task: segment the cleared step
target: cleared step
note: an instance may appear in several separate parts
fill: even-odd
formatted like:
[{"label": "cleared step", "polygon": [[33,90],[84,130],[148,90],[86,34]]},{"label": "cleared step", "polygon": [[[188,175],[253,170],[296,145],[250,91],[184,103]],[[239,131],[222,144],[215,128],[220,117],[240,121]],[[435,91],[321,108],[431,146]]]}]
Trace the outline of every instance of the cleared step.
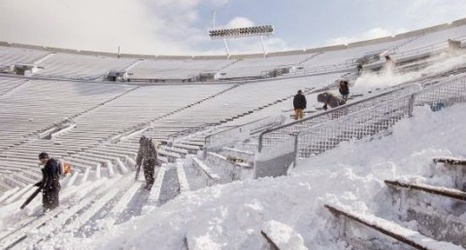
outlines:
[{"label": "cleared step", "polygon": [[18,192],[19,188],[20,189],[19,187],[15,187],[15,188],[10,189],[4,192],[0,197],[0,203],[1,203],[7,199],[11,196]]},{"label": "cleared step", "polygon": [[[92,230],[92,228],[86,228],[86,225],[90,225],[92,223],[91,218],[95,215],[114,198],[121,192],[118,188],[110,188],[110,190],[97,200],[95,202],[92,206],[88,208],[81,214],[72,222],[65,226],[67,230],[75,231],[79,229],[81,232],[85,232],[87,230]],[[121,187],[127,188],[129,183],[133,181],[132,176],[125,176],[122,180],[118,181],[118,185]]]},{"label": "cleared step", "polygon": [[28,184],[22,188],[16,193],[4,201],[5,204],[9,204],[16,201],[18,199],[22,197],[25,193],[29,192],[29,190],[33,188],[33,184]]},{"label": "cleared step", "polygon": [[337,216],[342,216],[346,218],[375,230],[389,237],[405,244],[416,249],[429,250],[443,250],[447,249],[452,250],[459,250],[464,248],[450,243],[438,241],[420,234],[420,233],[403,227],[390,221],[380,218],[370,214],[365,214],[359,213],[333,205],[324,205],[327,209]]},{"label": "cleared step", "polygon": [[140,182],[134,182],[127,190],[120,199],[109,212],[106,218],[100,223],[101,227],[106,228],[110,227],[115,224],[118,219],[127,208],[130,202],[141,187],[143,184]]},{"label": "cleared step", "polygon": [[[162,186],[164,181],[165,171],[166,173],[166,167],[160,167],[157,171],[154,183],[150,191],[150,193],[146,204],[145,207],[150,206],[155,207],[159,206],[159,201],[161,193]],[[145,211],[148,208],[144,208]]]},{"label": "cleared step", "polygon": [[[40,230],[42,236],[37,237],[27,237],[12,248],[12,250],[17,249],[28,249],[32,245],[40,241],[44,238],[50,236],[56,229],[64,227],[65,230],[69,230],[73,231],[82,223],[86,221],[90,215],[95,212],[92,205],[96,205],[98,206],[106,201],[99,199],[114,193],[113,189],[111,188],[116,182],[121,180],[116,178],[102,186],[96,191],[95,195],[87,196],[75,204],[69,206],[61,213],[56,214],[53,219],[53,223],[45,223],[35,227]],[[78,214],[83,208],[88,208],[82,212],[84,213]],[[73,220],[68,223],[71,218]]]},{"label": "cleared step", "polygon": [[176,167],[177,169],[177,173],[180,186],[180,192],[185,192],[190,190],[190,186],[188,180],[183,166],[182,163],[178,163]]},{"label": "cleared step", "polygon": [[[73,203],[68,205],[63,205],[56,209],[55,209],[43,216],[30,216],[25,218],[14,225],[12,225],[11,230],[6,230],[0,233],[0,241],[6,248],[11,247],[15,245],[28,237],[28,232],[46,224],[46,222],[67,210],[69,207],[74,205],[74,202],[70,202]],[[64,196],[59,198],[65,200],[69,200],[72,196],[74,200],[79,199],[85,196],[89,196],[89,194],[97,190],[103,183],[103,179],[92,183],[84,188],[79,189],[75,192],[71,192]]]}]

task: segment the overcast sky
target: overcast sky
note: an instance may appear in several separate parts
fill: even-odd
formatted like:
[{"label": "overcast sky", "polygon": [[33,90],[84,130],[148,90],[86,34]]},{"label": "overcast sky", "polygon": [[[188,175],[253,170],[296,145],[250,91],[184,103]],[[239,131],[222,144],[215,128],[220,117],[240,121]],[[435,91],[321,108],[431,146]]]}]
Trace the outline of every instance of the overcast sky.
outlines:
[{"label": "overcast sky", "polygon": [[[119,44],[123,53],[166,54],[177,54],[224,53],[222,41],[213,41],[208,38],[208,30],[212,25],[212,11],[216,10],[216,26],[236,27],[263,24],[271,24],[275,26],[277,36],[266,40],[267,48],[273,50],[299,49],[379,37],[448,22],[466,17],[466,0],[231,0],[0,0],[0,41],[13,42],[40,45],[116,52]],[[229,42],[233,53],[252,52],[261,52],[260,39],[248,38]]]}]

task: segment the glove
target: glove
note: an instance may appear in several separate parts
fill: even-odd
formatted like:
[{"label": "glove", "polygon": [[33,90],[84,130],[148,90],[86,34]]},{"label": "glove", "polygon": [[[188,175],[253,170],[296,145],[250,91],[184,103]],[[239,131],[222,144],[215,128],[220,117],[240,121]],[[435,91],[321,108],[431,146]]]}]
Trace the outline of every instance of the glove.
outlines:
[{"label": "glove", "polygon": [[42,185],[42,181],[39,182],[35,184],[34,185],[34,186],[39,187],[43,186]]},{"label": "glove", "polygon": [[328,108],[326,103],[323,107],[324,110],[327,110]]}]

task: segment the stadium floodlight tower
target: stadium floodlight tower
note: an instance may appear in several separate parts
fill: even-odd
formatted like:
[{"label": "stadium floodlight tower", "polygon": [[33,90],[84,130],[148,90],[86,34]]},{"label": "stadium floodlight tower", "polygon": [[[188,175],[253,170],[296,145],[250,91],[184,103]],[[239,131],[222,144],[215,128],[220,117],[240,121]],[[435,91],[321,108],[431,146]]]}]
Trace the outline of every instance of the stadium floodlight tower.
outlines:
[{"label": "stadium floodlight tower", "polygon": [[274,27],[271,25],[259,25],[261,26],[243,27],[239,28],[221,29],[213,29],[209,31],[209,35],[211,39],[223,39],[228,58],[230,57],[230,53],[227,41],[227,39],[231,39],[249,37],[261,37],[262,48],[265,57],[267,53],[265,46],[263,37],[265,36],[269,37],[274,35]]}]

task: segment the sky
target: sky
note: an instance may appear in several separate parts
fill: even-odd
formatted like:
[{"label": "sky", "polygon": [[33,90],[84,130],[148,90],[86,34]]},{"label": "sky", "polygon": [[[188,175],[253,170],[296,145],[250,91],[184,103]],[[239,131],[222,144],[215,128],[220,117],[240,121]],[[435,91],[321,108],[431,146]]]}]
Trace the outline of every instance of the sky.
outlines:
[{"label": "sky", "polygon": [[[215,27],[239,27],[270,24],[275,26],[275,36],[265,39],[267,51],[278,51],[319,47],[328,45],[341,44],[401,33],[412,30],[449,22],[466,17],[466,0],[286,0],[99,0],[0,0],[0,41],[85,50],[116,52],[120,45],[122,53],[131,53],[161,55],[225,54],[223,42],[218,40],[211,40],[208,36],[208,31],[213,25],[213,12],[216,12]],[[244,38],[227,41],[232,54],[262,52],[260,38]]]}]

